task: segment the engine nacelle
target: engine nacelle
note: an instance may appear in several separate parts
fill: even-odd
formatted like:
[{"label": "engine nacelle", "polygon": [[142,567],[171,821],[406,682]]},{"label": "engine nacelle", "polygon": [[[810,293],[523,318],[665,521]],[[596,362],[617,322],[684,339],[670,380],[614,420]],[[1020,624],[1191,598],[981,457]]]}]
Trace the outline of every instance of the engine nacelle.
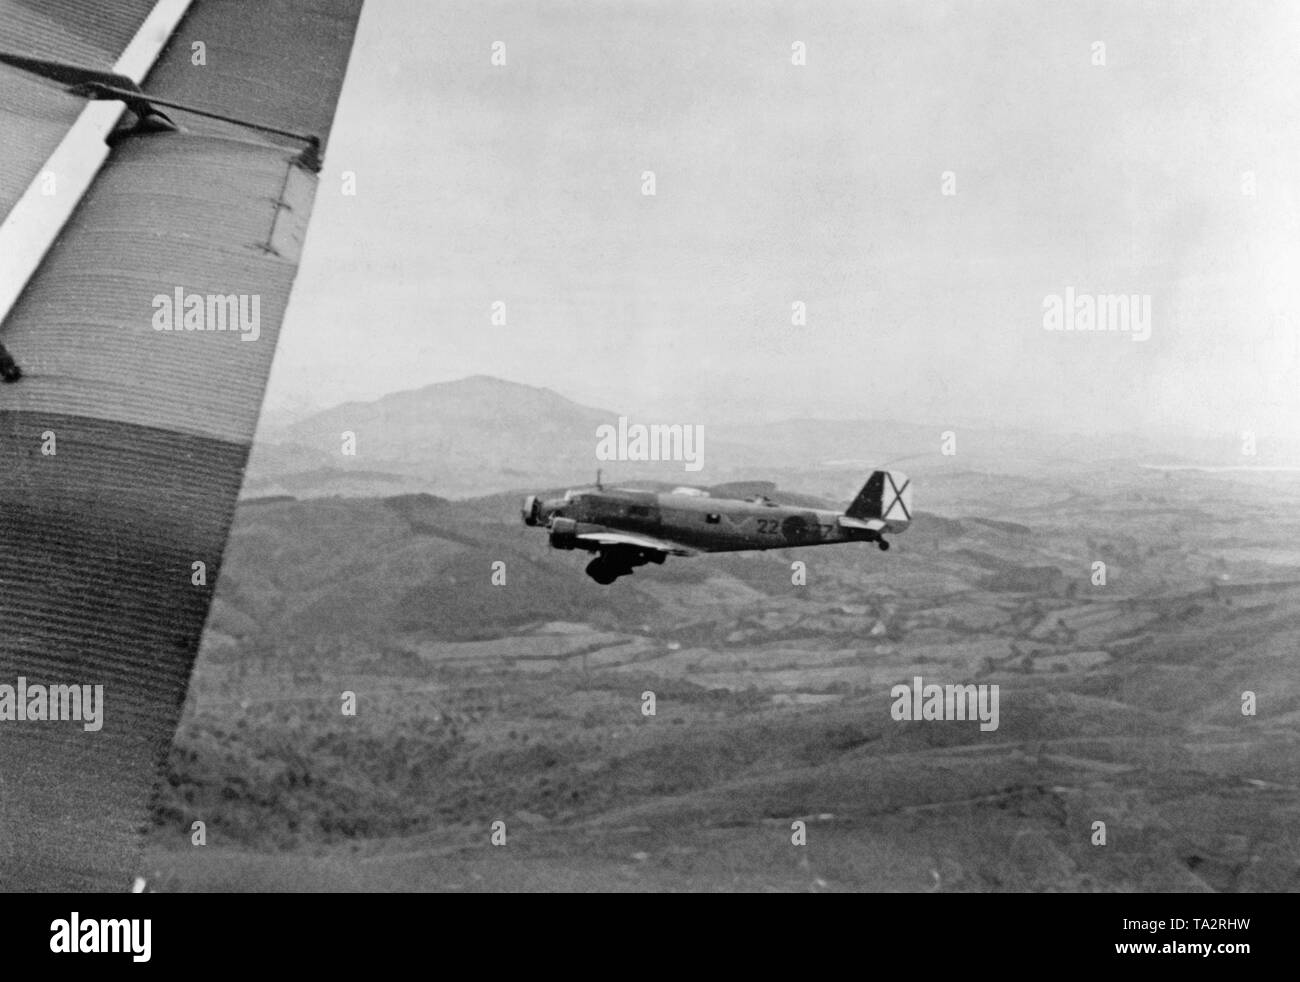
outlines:
[{"label": "engine nacelle", "polygon": [[577,534],[578,524],[575,520],[567,518],[555,518],[551,523],[549,540],[551,547],[564,550],[571,550],[577,547]]},{"label": "engine nacelle", "polygon": [[540,503],[537,495],[529,495],[524,498],[521,511],[524,524],[530,527],[540,525]]}]

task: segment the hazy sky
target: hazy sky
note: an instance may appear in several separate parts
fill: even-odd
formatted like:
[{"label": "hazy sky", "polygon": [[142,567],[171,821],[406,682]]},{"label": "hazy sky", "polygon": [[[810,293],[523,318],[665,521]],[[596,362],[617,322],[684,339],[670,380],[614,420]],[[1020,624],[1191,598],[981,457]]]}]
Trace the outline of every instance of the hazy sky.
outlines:
[{"label": "hazy sky", "polygon": [[[1300,166],[1300,4],[1278,3],[919,3],[519,2],[368,0],[335,129],[305,255],[268,393],[269,410],[292,413],[480,373],[551,388],[580,402],[670,421],[812,416],[903,418],[927,422],[989,421],[1082,430],[1180,425],[1295,437],[1300,429],[1298,170]],[[1074,292],[1150,295],[1151,337],[1044,331],[1044,298]],[[342,195],[340,172],[356,172],[357,195]],[[791,324],[793,302],[807,303],[807,325]],[[642,172],[655,172],[656,195],[642,195]],[[507,325],[490,323],[496,300],[506,303]],[[491,65],[494,41],[504,42],[507,65]],[[806,65],[791,64],[794,41],[806,44]],[[943,172],[954,173],[956,195],[943,195]]]}]

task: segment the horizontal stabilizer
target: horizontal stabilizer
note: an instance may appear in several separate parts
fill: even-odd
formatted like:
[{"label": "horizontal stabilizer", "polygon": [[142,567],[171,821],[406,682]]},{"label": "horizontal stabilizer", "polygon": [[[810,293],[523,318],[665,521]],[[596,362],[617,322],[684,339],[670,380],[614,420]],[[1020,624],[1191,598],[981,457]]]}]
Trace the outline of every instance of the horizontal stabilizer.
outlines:
[{"label": "horizontal stabilizer", "polygon": [[865,520],[851,517],[847,515],[840,515],[837,521],[839,526],[843,528],[854,529],[864,531],[881,531],[887,528],[887,524],[883,520],[877,519]]}]

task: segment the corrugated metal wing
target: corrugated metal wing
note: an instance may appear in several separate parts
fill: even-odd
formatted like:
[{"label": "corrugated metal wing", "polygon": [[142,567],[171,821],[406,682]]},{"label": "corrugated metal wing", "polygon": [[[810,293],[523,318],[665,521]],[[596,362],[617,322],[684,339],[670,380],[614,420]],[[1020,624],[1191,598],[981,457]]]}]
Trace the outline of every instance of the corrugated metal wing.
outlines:
[{"label": "corrugated metal wing", "polygon": [[[131,135],[118,142],[94,184],[1,328],[0,338],[26,372],[20,383],[0,386],[0,683],[104,685],[104,723],[96,732],[79,723],[0,721],[0,888],[126,890],[138,868],[139,832],[177,723],[216,579],[317,182],[297,161],[301,145],[177,112],[172,114],[189,132]],[[191,7],[145,85],[155,95],[327,137],[361,7],[360,0],[205,0]],[[180,294],[259,297],[260,331],[256,341],[238,331],[155,330],[158,297],[173,297]],[[208,68],[191,65],[191,40],[207,44]],[[206,567],[206,584],[194,583],[195,562]]]},{"label": "corrugated metal wing", "polygon": [[[156,0],[98,0],[94,4],[76,0],[0,0],[0,50],[109,71],[152,9]],[[83,109],[85,101],[15,69],[0,65],[0,162],[0,221],[40,171],[41,167]]]}]

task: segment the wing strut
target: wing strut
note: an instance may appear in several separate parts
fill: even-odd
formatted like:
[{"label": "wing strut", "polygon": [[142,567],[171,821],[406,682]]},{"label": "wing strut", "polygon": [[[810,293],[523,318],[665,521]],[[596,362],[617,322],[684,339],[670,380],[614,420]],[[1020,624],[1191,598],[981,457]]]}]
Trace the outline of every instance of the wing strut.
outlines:
[{"label": "wing strut", "polygon": [[156,107],[163,106],[201,116],[306,143],[298,161],[315,174],[321,171],[320,140],[317,135],[300,133],[158,97],[142,91],[136,83],[126,76],[53,61],[0,52],[0,62],[56,82],[67,84],[69,93],[95,100],[120,100],[136,115],[142,130],[178,130],[176,124]]}]

